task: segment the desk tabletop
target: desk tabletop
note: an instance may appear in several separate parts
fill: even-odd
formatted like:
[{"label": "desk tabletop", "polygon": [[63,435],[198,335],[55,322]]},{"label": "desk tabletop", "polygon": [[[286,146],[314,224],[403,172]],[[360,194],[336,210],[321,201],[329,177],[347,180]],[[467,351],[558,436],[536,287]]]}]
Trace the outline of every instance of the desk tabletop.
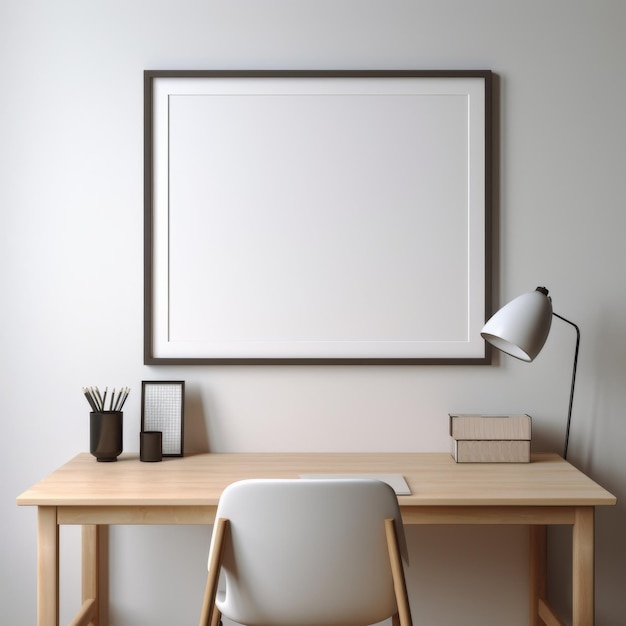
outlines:
[{"label": "desk tabletop", "polygon": [[617,498],[556,454],[534,454],[530,464],[457,464],[447,453],[211,453],[167,458],[157,463],[141,463],[136,454],[122,454],[116,463],[99,463],[87,452],[77,456],[17,497],[17,505],[50,506],[215,506],[224,488],[232,482],[247,478],[296,478],[303,474],[373,474],[399,474],[404,475],[412,494],[398,497],[402,506],[480,505],[533,506],[590,506],[615,504]]}]

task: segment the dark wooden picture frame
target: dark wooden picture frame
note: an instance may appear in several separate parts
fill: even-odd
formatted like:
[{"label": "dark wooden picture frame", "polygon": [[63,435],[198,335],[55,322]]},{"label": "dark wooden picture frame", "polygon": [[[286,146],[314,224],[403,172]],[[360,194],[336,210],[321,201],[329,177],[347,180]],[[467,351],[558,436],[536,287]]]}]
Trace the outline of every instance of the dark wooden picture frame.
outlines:
[{"label": "dark wooden picture frame", "polygon": [[148,71],[144,73],[145,195],[144,360],[146,364],[288,363],[359,364],[369,363],[486,364],[491,352],[479,334],[491,307],[492,77],[490,70],[340,71]]}]

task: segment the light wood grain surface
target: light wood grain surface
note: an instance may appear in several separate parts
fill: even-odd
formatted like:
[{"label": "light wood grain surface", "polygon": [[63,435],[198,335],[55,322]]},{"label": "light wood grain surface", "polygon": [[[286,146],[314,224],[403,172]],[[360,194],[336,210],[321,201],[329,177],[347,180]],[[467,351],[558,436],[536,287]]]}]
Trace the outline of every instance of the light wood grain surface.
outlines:
[{"label": "light wood grain surface", "polygon": [[472,505],[485,506],[590,506],[615,504],[615,497],[595,482],[555,454],[535,454],[530,464],[457,464],[447,453],[322,453],[200,454],[177,458],[166,458],[160,463],[141,463],[134,454],[123,455],[115,463],[100,463],[87,453],[81,453],[16,498],[19,505],[80,506],[144,506],[215,506],[225,486],[240,479],[260,477],[295,478],[304,473],[395,473],[404,475],[412,494],[398,497],[402,506]]}]

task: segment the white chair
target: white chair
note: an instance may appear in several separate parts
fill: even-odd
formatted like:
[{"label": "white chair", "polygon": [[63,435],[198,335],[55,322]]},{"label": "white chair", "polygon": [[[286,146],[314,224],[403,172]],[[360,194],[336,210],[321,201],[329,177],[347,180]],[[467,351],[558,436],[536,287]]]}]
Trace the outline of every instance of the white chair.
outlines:
[{"label": "white chair", "polygon": [[[217,626],[222,616],[245,626],[362,626],[376,623],[392,617],[394,626],[412,626],[401,555],[405,553],[403,528],[396,495],[390,486],[376,479],[254,479],[233,483],[225,489],[219,503],[209,552],[208,573],[200,626]],[[224,579],[225,590],[217,591],[220,574]]]}]

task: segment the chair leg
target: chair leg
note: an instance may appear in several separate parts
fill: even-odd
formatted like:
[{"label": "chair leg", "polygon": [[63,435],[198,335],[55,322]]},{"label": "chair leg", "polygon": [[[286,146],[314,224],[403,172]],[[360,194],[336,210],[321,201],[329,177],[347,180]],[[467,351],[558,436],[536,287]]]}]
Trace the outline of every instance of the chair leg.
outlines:
[{"label": "chair leg", "polygon": [[412,626],[412,621],[408,599],[408,595],[396,529],[394,519],[385,519],[385,525],[386,535],[391,567],[398,610],[398,614],[393,619],[393,626]]},{"label": "chair leg", "polygon": [[214,608],[213,612],[210,626],[222,626],[221,616],[221,612],[214,605],[213,610]]},{"label": "chair leg", "polygon": [[229,520],[221,518],[216,521],[214,530],[215,536],[212,548],[203,600],[200,622],[200,626],[217,626],[221,616],[219,611],[215,606],[215,600],[219,581],[219,577],[223,556],[227,533],[229,526]]}]

